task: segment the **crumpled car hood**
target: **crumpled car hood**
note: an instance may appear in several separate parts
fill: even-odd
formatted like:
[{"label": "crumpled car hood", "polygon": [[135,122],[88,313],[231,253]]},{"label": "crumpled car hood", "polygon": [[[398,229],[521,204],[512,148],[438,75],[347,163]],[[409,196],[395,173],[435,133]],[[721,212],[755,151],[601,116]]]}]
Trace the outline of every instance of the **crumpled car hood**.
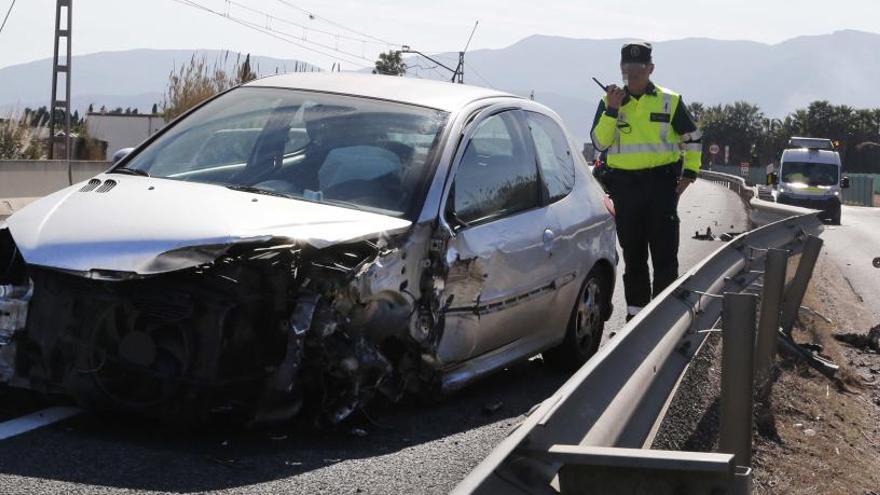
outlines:
[{"label": "crumpled car hood", "polygon": [[[27,263],[78,272],[88,272],[94,270],[135,273],[144,275],[196,266],[219,254],[218,248],[242,242],[263,241],[278,238],[307,243],[318,248],[407,229],[412,224],[408,220],[342,207],[230,190],[222,186],[115,174],[101,174],[96,179],[113,179],[117,184],[105,193],[100,187],[87,192],[79,191],[85,183],[74,185],[34,202],[7,219],[8,228]],[[200,256],[179,255],[182,249],[195,247]]]}]

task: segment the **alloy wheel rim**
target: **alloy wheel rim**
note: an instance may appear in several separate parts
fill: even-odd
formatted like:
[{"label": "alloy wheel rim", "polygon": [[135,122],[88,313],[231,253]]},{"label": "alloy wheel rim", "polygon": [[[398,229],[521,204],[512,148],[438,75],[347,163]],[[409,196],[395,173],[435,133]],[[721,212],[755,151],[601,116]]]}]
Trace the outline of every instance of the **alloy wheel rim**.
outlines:
[{"label": "alloy wheel rim", "polygon": [[579,302],[576,321],[576,337],[578,348],[585,352],[589,351],[593,347],[595,336],[598,326],[601,321],[601,306],[600,302],[601,290],[598,282],[595,278],[591,278],[585,286]]}]

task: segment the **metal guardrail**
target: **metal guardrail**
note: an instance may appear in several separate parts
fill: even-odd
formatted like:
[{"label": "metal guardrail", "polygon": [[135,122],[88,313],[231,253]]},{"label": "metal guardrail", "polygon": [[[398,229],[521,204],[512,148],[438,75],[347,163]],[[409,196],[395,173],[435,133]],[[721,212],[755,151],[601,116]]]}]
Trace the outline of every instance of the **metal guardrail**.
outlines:
[{"label": "metal guardrail", "polygon": [[[544,401],[453,490],[456,494],[546,493],[626,493],[633,482],[652,483],[652,493],[674,493],[664,487],[687,486],[702,494],[718,488],[723,493],[750,493],[751,468],[742,464],[743,452],[701,453],[644,450],[650,446],[687,366],[708,336],[703,330],[715,327],[722,312],[722,293],[742,293],[762,275],[765,258],[774,248],[797,253],[822,227],[814,211],[755,200],[753,191],[741,179],[720,174],[703,178],[724,182],[754,208],[771,207],[760,219],[765,220],[794,212],[800,215],[779,220],[735,238],[688,271],[649,304],[553,395]],[[751,407],[744,411],[741,400],[728,401],[727,414],[722,416],[722,424],[740,424],[744,415],[751,419]],[[754,348],[755,318],[751,318],[751,330],[734,327],[748,321],[748,317],[729,322],[738,336],[739,347]],[[754,316],[755,301],[731,301],[732,307]],[[743,435],[729,429],[724,441],[741,450]],[[743,383],[752,384],[752,359],[737,367],[749,371],[738,387],[742,395]],[[762,367],[768,360],[758,355],[757,361]],[[759,351],[769,352],[766,343]],[[744,340],[742,333],[753,336]]]},{"label": "metal guardrail", "polygon": [[701,178],[727,187],[738,194],[749,214],[750,223],[752,228],[769,224],[787,218],[804,215],[815,215],[816,211],[811,209],[768,201],[760,199],[756,187],[749,186],[743,178],[733,175],[711,171],[700,171]]},{"label": "metal guardrail", "polygon": [[712,165],[710,170],[708,171],[730,175],[737,177],[741,177],[751,186],[762,184],[764,184],[766,180],[766,168],[763,166],[748,167],[748,172],[744,177],[742,174],[742,169],[737,165]]},{"label": "metal guardrail", "polygon": [[[850,178],[850,187],[841,190],[841,202],[848,205],[874,207],[874,194],[880,194],[880,175],[862,174],[844,174]],[[711,171],[700,171],[704,177],[711,175],[722,175],[741,179],[749,186],[763,185],[767,179],[763,168],[751,168],[747,177],[743,178],[738,167],[732,166],[715,165]]]}]

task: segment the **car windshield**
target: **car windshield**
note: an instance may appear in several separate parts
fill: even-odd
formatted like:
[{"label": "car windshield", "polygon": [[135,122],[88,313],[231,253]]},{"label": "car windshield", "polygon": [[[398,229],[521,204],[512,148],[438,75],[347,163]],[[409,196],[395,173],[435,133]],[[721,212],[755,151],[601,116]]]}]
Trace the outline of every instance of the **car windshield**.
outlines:
[{"label": "car windshield", "polygon": [[437,148],[448,114],[437,110],[371,99],[286,89],[245,87],[236,89],[210,102],[173,126],[123,166],[155,177],[215,184],[249,192],[271,194],[374,211],[388,215],[405,216],[418,204],[417,199],[427,180],[431,158]]},{"label": "car windshield", "polygon": [[824,163],[792,162],[784,162],[782,166],[781,179],[782,183],[799,183],[811,186],[825,185],[826,186],[838,184],[838,166],[834,164]]}]

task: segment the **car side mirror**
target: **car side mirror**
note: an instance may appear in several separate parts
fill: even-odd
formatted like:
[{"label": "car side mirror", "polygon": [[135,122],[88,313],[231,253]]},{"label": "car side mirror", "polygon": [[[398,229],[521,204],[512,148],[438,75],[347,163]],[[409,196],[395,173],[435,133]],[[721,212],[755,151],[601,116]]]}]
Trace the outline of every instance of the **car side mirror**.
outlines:
[{"label": "car side mirror", "polygon": [[127,148],[123,148],[118,150],[113,154],[112,158],[112,162],[114,165],[120,161],[133,151],[134,149],[132,146]]},{"label": "car side mirror", "polygon": [[848,176],[844,176],[841,180],[840,183],[840,187],[844,189],[849,188],[850,186],[850,179]]},{"label": "car side mirror", "polygon": [[767,185],[776,185],[778,182],[778,175],[775,173],[771,173],[767,175]]}]

